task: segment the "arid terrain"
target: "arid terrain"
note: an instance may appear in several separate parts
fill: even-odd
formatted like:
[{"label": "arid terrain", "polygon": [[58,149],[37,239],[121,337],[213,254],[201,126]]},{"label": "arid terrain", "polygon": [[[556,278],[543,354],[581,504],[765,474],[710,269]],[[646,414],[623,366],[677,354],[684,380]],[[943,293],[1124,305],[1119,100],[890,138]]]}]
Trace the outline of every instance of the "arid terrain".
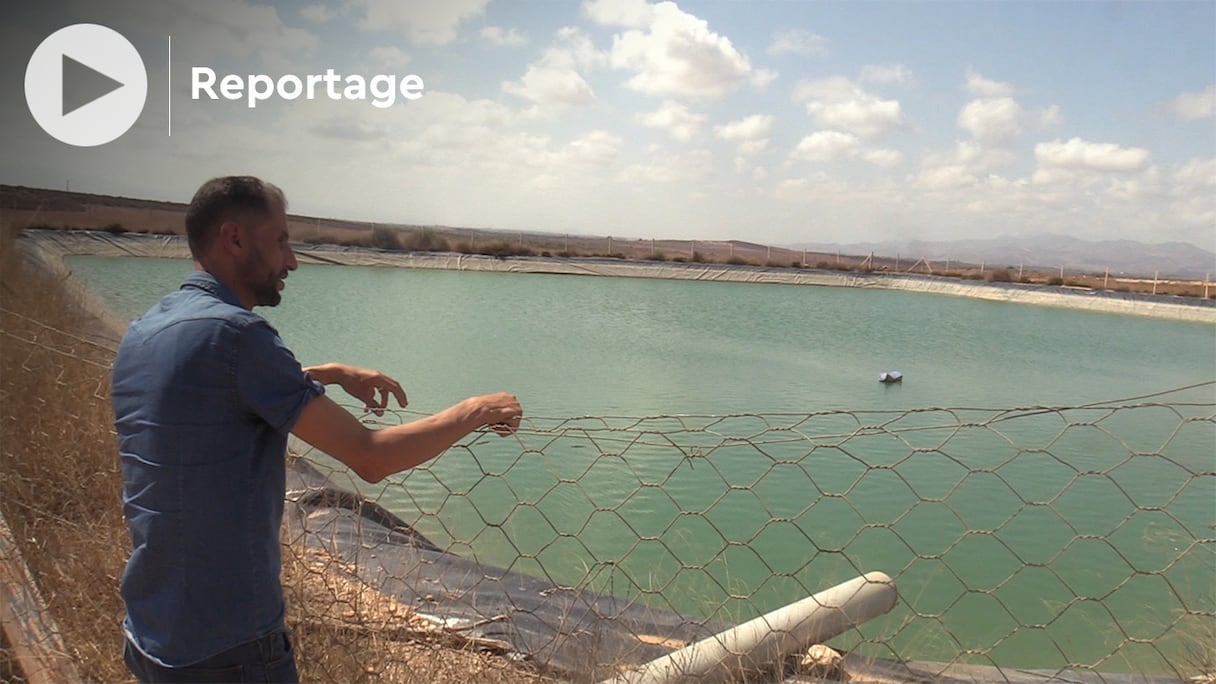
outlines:
[{"label": "arid terrain", "polygon": [[[946,260],[929,261],[877,254],[849,254],[805,251],[738,240],[721,241],[649,239],[362,222],[330,218],[289,215],[289,227],[295,240],[308,243],[345,245],[420,252],[453,252],[502,256],[606,257],[623,259],[718,264],[774,268],[805,268],[860,272],[902,272],[990,282],[1018,282],[1117,292],[1216,298],[1216,287],[1201,280],[1168,280],[1155,278],[1153,274],[1110,274],[1103,272],[1074,272],[1012,264],[963,263]],[[0,220],[15,228],[90,229],[117,233],[182,234],[185,204],[0,185]]]}]

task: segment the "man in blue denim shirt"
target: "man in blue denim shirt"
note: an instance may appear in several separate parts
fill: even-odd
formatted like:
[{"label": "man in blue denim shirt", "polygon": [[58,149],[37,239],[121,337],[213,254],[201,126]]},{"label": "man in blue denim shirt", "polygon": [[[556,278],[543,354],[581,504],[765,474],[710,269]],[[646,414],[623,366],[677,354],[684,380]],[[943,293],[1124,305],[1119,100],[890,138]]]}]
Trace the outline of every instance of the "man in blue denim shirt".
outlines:
[{"label": "man in blue denim shirt", "polygon": [[374,410],[384,409],[391,394],[404,407],[407,398],[397,382],[382,373],[335,363],[303,369],[268,322],[252,312],[253,307],[278,305],[287,275],[298,267],[288,239],[285,198],[277,187],[252,177],[225,177],[204,183],[187,210],[186,229],[196,268],[177,292],[168,295],[128,327],[114,363],[112,393],[124,485],[124,508],[133,547],[120,587],[127,610],[124,661],[139,680],[147,682],[297,681],[298,676],[284,624],[284,603],[281,589],[279,535],[285,497],[285,447],[289,432],[344,462],[369,483],[434,458],[471,431],[488,425],[504,436],[516,430],[523,410],[514,396],[504,393],[472,397],[428,418],[381,430],[371,430],[325,395],[325,384],[337,384]]}]

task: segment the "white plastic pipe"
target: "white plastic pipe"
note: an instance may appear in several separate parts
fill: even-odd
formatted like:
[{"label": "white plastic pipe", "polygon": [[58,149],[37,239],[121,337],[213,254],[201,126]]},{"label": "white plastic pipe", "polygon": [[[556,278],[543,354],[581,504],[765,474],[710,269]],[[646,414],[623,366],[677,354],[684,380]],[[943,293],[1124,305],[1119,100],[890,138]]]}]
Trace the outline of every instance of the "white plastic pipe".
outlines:
[{"label": "white plastic pipe", "polygon": [[720,682],[743,678],[745,673],[772,669],[789,655],[826,641],[865,621],[889,612],[896,605],[897,593],[893,580],[883,572],[870,572],[676,651],[645,664],[640,669],[619,675],[603,684],[672,684],[678,682]]}]

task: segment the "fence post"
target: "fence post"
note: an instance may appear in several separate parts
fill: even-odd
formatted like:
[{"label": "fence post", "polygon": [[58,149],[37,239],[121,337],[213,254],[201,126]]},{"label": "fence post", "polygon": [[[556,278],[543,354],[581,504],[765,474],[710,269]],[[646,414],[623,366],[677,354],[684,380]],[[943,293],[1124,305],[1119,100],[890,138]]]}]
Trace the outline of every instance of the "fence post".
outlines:
[{"label": "fence post", "polygon": [[1154,280],[1153,285],[1152,294],[1156,295],[1157,293],[1159,277],[1159,271],[1155,271],[1154,276]]},{"label": "fence post", "polygon": [[50,684],[82,681],[62,637],[16,544],[15,538],[6,520],[0,514],[0,629],[4,634],[16,663],[30,684]]},{"label": "fence post", "polygon": [[1108,289],[1109,271],[1109,267],[1106,267],[1104,278],[1103,288],[1104,290]]}]

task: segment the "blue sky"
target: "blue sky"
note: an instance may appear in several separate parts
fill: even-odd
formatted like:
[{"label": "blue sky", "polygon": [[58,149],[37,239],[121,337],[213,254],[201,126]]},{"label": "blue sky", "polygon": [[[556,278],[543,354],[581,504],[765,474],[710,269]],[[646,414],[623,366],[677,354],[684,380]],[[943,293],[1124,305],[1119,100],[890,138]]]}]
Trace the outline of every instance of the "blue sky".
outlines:
[{"label": "blue sky", "polygon": [[[20,85],[27,57],[42,38],[60,26],[85,20],[117,28],[139,48],[149,73],[148,102],[137,126],[117,141],[92,149],[67,148],[38,129],[19,97],[0,104],[10,154],[0,159],[0,182],[183,201],[209,176],[256,173],[284,187],[296,212],[367,220],[639,237],[744,239],[775,244],[900,239],[953,239],[1053,232],[1091,239],[1184,240],[1216,251],[1216,2],[919,2],[701,1],[652,3],[645,0],[392,2],[388,0],[262,3],[242,0],[133,2],[64,2],[4,10],[2,79]],[[269,101],[252,110],[240,102],[191,100],[192,66],[242,74],[417,74],[426,84],[423,97],[381,110],[364,101]]]}]

